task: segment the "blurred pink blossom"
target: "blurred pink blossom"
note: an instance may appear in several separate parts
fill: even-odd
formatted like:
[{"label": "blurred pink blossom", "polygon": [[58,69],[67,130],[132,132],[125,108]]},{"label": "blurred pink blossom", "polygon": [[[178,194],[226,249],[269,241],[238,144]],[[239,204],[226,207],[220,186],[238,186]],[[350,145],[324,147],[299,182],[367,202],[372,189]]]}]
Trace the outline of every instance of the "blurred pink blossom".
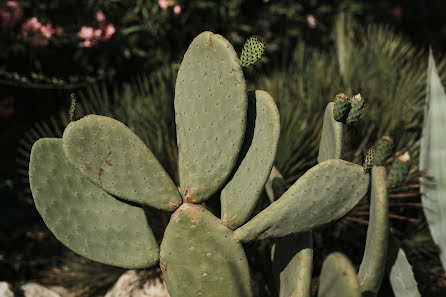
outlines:
[{"label": "blurred pink blossom", "polygon": [[56,26],[54,29],[51,23],[48,23],[44,25],[38,21],[37,17],[32,17],[25,22],[22,26],[22,35],[27,38],[28,36],[32,38],[31,45],[36,46],[47,46],[49,42],[48,43],[48,39],[52,37],[53,34],[56,34],[58,36],[62,34],[63,30],[62,26]]},{"label": "blurred pink blossom", "polygon": [[109,39],[116,31],[114,25],[112,24],[108,24],[105,30],[105,39]]},{"label": "blurred pink blossom", "polygon": [[19,8],[18,2],[16,1],[7,1],[5,6],[4,7],[0,7],[0,26],[11,28],[15,26],[23,17],[23,10]]},{"label": "blurred pink blossom", "polygon": [[173,9],[174,14],[178,15],[180,14],[182,10],[181,6],[177,4],[177,5],[174,6]]},{"label": "blurred pink blossom", "polygon": [[93,34],[94,30],[92,27],[86,26],[82,26],[79,32],[78,31],[78,36],[83,39],[89,39],[93,38]]},{"label": "blurred pink blossom", "polygon": [[96,20],[98,23],[102,23],[105,22],[106,18],[103,12],[102,11],[98,11],[96,14]]},{"label": "blurred pink blossom", "polygon": [[13,105],[15,101],[15,98],[10,96],[9,96],[2,98],[0,101],[0,118],[5,118],[10,116],[14,113],[15,109],[14,109]]},{"label": "blurred pink blossom", "polygon": [[60,36],[63,32],[63,27],[58,25],[55,27],[54,33],[58,36]]},{"label": "blurred pink blossom", "polygon": [[158,0],[158,4],[160,8],[164,10],[168,8],[169,4],[168,5],[168,0]]},{"label": "blurred pink blossom", "polygon": [[402,8],[398,6],[393,9],[392,13],[395,18],[395,19],[400,20],[401,20],[402,16],[403,16],[403,12]]},{"label": "blurred pink blossom", "polygon": [[307,22],[310,28],[315,28],[317,24],[317,20],[316,19],[312,14],[308,14],[306,17]]}]

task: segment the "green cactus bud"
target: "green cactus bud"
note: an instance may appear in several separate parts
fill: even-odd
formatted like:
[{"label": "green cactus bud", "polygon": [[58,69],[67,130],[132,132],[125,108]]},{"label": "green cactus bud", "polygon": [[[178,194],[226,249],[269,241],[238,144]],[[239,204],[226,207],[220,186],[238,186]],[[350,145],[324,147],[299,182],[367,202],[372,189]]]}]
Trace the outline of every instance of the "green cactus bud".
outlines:
[{"label": "green cactus bud", "polygon": [[359,93],[353,97],[350,101],[351,106],[350,110],[346,119],[346,123],[347,125],[351,125],[359,121],[361,115],[364,107],[364,100]]},{"label": "green cactus bud", "polygon": [[265,43],[263,39],[264,38],[262,38],[258,36],[252,36],[247,39],[247,40],[244,45],[241,55],[240,59],[242,67],[246,67],[253,64],[259,60],[263,54],[264,52]]},{"label": "green cactus bud", "polygon": [[383,136],[379,141],[376,147],[375,154],[374,164],[378,166],[384,166],[386,161],[388,158],[391,152],[393,142],[391,138],[388,136]]},{"label": "green cactus bud", "polygon": [[410,167],[410,157],[408,152],[405,152],[405,153],[397,158],[393,163],[389,173],[387,177],[386,182],[387,188],[394,188],[398,186],[404,181],[408,174]]},{"label": "green cactus bud", "polygon": [[347,97],[344,93],[340,93],[335,96],[334,103],[334,107],[333,116],[336,121],[344,123],[348,115],[350,108],[350,102],[348,96]]},{"label": "green cactus bud", "polygon": [[365,157],[364,163],[363,166],[364,172],[369,172],[371,168],[372,168],[374,164],[375,150],[376,149],[373,148],[369,149]]}]

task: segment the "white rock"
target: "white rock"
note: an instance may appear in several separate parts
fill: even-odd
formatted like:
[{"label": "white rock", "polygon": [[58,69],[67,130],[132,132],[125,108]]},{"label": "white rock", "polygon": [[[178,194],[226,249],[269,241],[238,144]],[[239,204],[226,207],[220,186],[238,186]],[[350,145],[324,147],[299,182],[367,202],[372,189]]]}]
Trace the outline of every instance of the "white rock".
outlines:
[{"label": "white rock", "polygon": [[6,282],[0,282],[0,297],[14,297],[14,295],[12,291],[11,292],[10,284]]},{"label": "white rock", "polygon": [[165,283],[158,278],[151,280],[145,281],[141,287],[143,273],[139,273],[134,270],[129,270],[121,276],[111,290],[106,293],[105,297],[170,297],[166,288]]},{"label": "white rock", "polygon": [[62,297],[57,293],[51,290],[36,283],[27,283],[21,287],[24,297]]}]

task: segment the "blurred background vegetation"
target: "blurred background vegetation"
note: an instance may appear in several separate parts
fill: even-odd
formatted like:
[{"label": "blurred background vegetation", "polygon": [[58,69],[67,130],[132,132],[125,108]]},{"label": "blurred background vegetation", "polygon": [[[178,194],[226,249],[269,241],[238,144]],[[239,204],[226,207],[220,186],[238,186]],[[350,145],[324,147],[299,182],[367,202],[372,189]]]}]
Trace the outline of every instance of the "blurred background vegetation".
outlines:
[{"label": "blurred background vegetation", "polygon": [[[360,163],[363,154],[382,135],[392,135],[396,144],[396,151],[409,150],[414,160],[411,173],[404,186],[391,193],[391,232],[401,240],[415,272],[422,295],[439,296],[446,291],[446,279],[425,223],[419,196],[417,162],[424,103],[428,46],[432,47],[444,84],[446,80],[446,22],[444,16],[446,4],[443,0],[418,1],[314,0],[183,0],[86,0],[12,1],[0,0],[0,130],[2,141],[0,159],[0,279],[18,285],[33,280],[67,286],[82,296],[103,294],[124,270],[92,263],[69,253],[46,228],[36,210],[27,183],[27,160],[32,143],[39,137],[60,136],[68,120],[69,94],[75,92],[78,98],[77,116],[94,113],[112,116],[124,122],[137,133],[155,154],[172,177],[176,179],[176,144],[173,114],[173,101],[176,72],[182,57],[192,39],[202,31],[209,30],[224,35],[239,53],[245,39],[254,34],[262,36],[267,42],[266,54],[261,61],[245,72],[250,89],[257,88],[270,92],[276,100],[280,110],[282,131],[276,164],[290,184],[315,164],[323,113],[326,103],[341,91],[350,95],[361,92],[367,103],[367,109],[359,125],[349,131],[347,159]],[[318,275],[322,259],[331,251],[341,250],[359,265],[364,246],[368,215],[367,200],[363,200],[347,217],[334,224],[315,232],[315,262],[314,277]],[[247,246],[250,263],[265,285],[262,291],[265,296],[271,292],[269,263],[260,263],[256,258],[269,259],[269,242]]]}]

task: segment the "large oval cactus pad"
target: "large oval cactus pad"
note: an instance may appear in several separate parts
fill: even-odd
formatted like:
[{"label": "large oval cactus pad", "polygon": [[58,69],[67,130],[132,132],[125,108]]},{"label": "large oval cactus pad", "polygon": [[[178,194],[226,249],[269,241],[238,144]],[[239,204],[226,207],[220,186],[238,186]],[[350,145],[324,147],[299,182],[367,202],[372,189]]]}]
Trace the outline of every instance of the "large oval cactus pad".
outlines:
[{"label": "large oval cactus pad", "polygon": [[185,203],[173,214],[167,228],[161,245],[160,264],[169,293],[171,297],[189,297],[196,296],[219,297],[223,296],[240,297],[247,297],[252,296],[248,263],[243,249],[240,243],[235,240],[233,232],[222,224],[220,220],[201,206],[189,203]]},{"label": "large oval cactus pad", "polygon": [[235,164],[242,145],[245,131],[247,107],[247,98],[245,81],[237,55],[232,46],[224,37],[208,32],[203,32],[195,38],[189,47],[184,57],[177,77],[174,103],[179,157],[179,170],[180,184],[183,194],[183,198],[186,202],[199,203],[207,199],[221,187],[230,174]]},{"label": "large oval cactus pad", "polygon": [[245,135],[245,140],[239,158],[241,162],[234,175],[221,193],[221,210],[222,220],[229,228],[234,229],[245,223],[249,218],[264,187],[272,168],[275,157],[279,139],[280,131],[280,120],[278,110],[272,97],[266,92],[258,90],[257,91],[248,93],[248,108],[247,129]]},{"label": "large oval cactus pad", "polygon": [[369,183],[369,175],[363,172],[362,166],[338,159],[325,161],[313,167],[295,182],[293,186],[278,199],[248,222],[235,231],[236,237],[243,242],[270,237],[281,237],[289,234],[307,231],[337,219],[344,215],[354,207],[367,192]]},{"label": "large oval cactus pad", "polygon": [[321,139],[319,148],[318,159],[317,157],[318,162],[322,162],[329,159],[342,159],[343,155],[343,136],[344,126],[341,122],[337,122],[334,118],[333,114],[334,106],[334,102],[329,102],[325,110],[323,126]]},{"label": "large oval cactus pad", "polygon": [[35,204],[45,223],[57,239],[76,253],[98,262],[128,268],[140,268],[152,266],[158,262],[159,248],[146,219],[143,209],[129,205],[119,201],[92,183],[70,164],[64,155],[61,139],[54,139],[44,138],[37,141],[32,148],[29,171],[31,189]]},{"label": "large oval cactus pad", "polygon": [[122,199],[144,204],[163,210],[171,211],[176,209],[182,202],[178,189],[149,149],[131,130],[122,123],[109,117],[94,115],[89,115],[68,125],[63,134],[63,147],[68,160],[84,175],[91,181],[106,191]]},{"label": "large oval cactus pad", "polygon": [[355,269],[349,259],[339,252],[334,252],[327,257],[323,262],[320,277],[320,282],[318,292],[318,297],[337,297],[341,296],[346,297],[361,297],[361,295]]}]

